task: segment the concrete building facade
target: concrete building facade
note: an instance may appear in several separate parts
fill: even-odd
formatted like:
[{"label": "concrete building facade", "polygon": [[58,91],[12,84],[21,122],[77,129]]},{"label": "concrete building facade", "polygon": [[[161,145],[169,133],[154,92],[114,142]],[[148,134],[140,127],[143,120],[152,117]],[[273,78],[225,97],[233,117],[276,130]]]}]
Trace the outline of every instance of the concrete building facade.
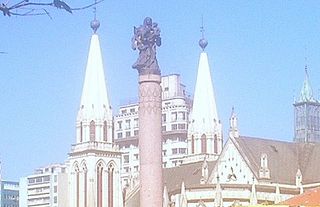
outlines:
[{"label": "concrete building facade", "polygon": [[67,169],[64,164],[53,164],[48,166],[37,169],[33,174],[26,177],[20,179],[20,206],[31,207],[53,207],[66,206],[68,203],[68,178]]}]

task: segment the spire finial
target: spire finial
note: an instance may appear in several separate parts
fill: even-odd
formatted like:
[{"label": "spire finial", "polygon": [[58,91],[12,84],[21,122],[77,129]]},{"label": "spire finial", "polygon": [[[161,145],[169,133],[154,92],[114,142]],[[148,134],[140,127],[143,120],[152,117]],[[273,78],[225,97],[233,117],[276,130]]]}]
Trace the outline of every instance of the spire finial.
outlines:
[{"label": "spire finial", "polygon": [[92,20],[90,25],[94,32],[95,34],[100,26],[100,23],[96,18],[97,9],[96,8],[97,0],[95,0],[95,4],[93,12],[94,14],[94,20]]},{"label": "spire finial", "polygon": [[200,32],[202,33],[202,37],[199,41],[199,45],[202,49],[204,52],[204,50],[208,44],[208,42],[204,37],[204,30],[205,32],[203,20],[203,14],[202,16],[202,24],[200,28]]}]

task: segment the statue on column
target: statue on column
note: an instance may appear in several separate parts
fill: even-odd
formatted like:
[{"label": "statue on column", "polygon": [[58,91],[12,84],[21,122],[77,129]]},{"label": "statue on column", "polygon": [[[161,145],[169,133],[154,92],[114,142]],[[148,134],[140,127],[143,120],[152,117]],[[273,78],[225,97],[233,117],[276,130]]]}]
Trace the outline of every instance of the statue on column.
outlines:
[{"label": "statue on column", "polygon": [[132,68],[137,69],[140,75],[151,74],[155,74],[160,75],[160,71],[156,56],[156,47],[161,45],[160,29],[157,23],[153,22],[150,17],[145,17],[143,24],[138,27],[134,27],[134,35],[132,38],[132,49],[134,50],[139,49],[139,56],[136,62],[132,66]]}]

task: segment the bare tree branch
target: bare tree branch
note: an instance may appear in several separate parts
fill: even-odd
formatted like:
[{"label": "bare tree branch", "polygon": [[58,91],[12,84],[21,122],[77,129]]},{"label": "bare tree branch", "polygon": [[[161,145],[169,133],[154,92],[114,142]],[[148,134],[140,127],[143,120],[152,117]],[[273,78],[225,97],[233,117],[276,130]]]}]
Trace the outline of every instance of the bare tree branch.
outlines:
[{"label": "bare tree branch", "polygon": [[[32,2],[29,0],[23,0],[11,6],[6,5],[9,3],[1,3],[0,6],[0,11],[2,11],[3,15],[9,17],[13,15],[18,16],[29,16],[42,15],[46,15],[50,17],[52,20],[52,18],[49,13],[45,8],[46,7],[55,7],[59,9],[62,9],[70,13],[74,10],[81,10],[86,9],[100,3],[104,1],[105,0],[100,0],[92,4],[77,8],[73,8],[71,7],[66,3],[62,0],[53,0],[53,2],[40,3]],[[19,10],[24,9],[25,9],[30,6],[32,7],[27,11],[29,12],[20,13]],[[45,11],[43,12],[36,12],[40,10]],[[18,11],[13,12],[12,10],[16,10]]]}]

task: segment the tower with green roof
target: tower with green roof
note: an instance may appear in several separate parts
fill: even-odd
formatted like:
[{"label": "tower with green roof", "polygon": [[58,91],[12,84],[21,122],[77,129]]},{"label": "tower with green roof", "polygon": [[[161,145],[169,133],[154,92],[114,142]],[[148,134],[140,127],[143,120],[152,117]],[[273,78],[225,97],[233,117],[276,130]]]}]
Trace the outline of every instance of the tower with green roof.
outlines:
[{"label": "tower with green roof", "polygon": [[294,141],[297,142],[303,143],[316,142],[320,142],[320,102],[313,95],[313,93],[309,79],[308,70],[306,65],[305,68],[305,79],[301,90],[300,95],[293,105],[294,107]]}]

